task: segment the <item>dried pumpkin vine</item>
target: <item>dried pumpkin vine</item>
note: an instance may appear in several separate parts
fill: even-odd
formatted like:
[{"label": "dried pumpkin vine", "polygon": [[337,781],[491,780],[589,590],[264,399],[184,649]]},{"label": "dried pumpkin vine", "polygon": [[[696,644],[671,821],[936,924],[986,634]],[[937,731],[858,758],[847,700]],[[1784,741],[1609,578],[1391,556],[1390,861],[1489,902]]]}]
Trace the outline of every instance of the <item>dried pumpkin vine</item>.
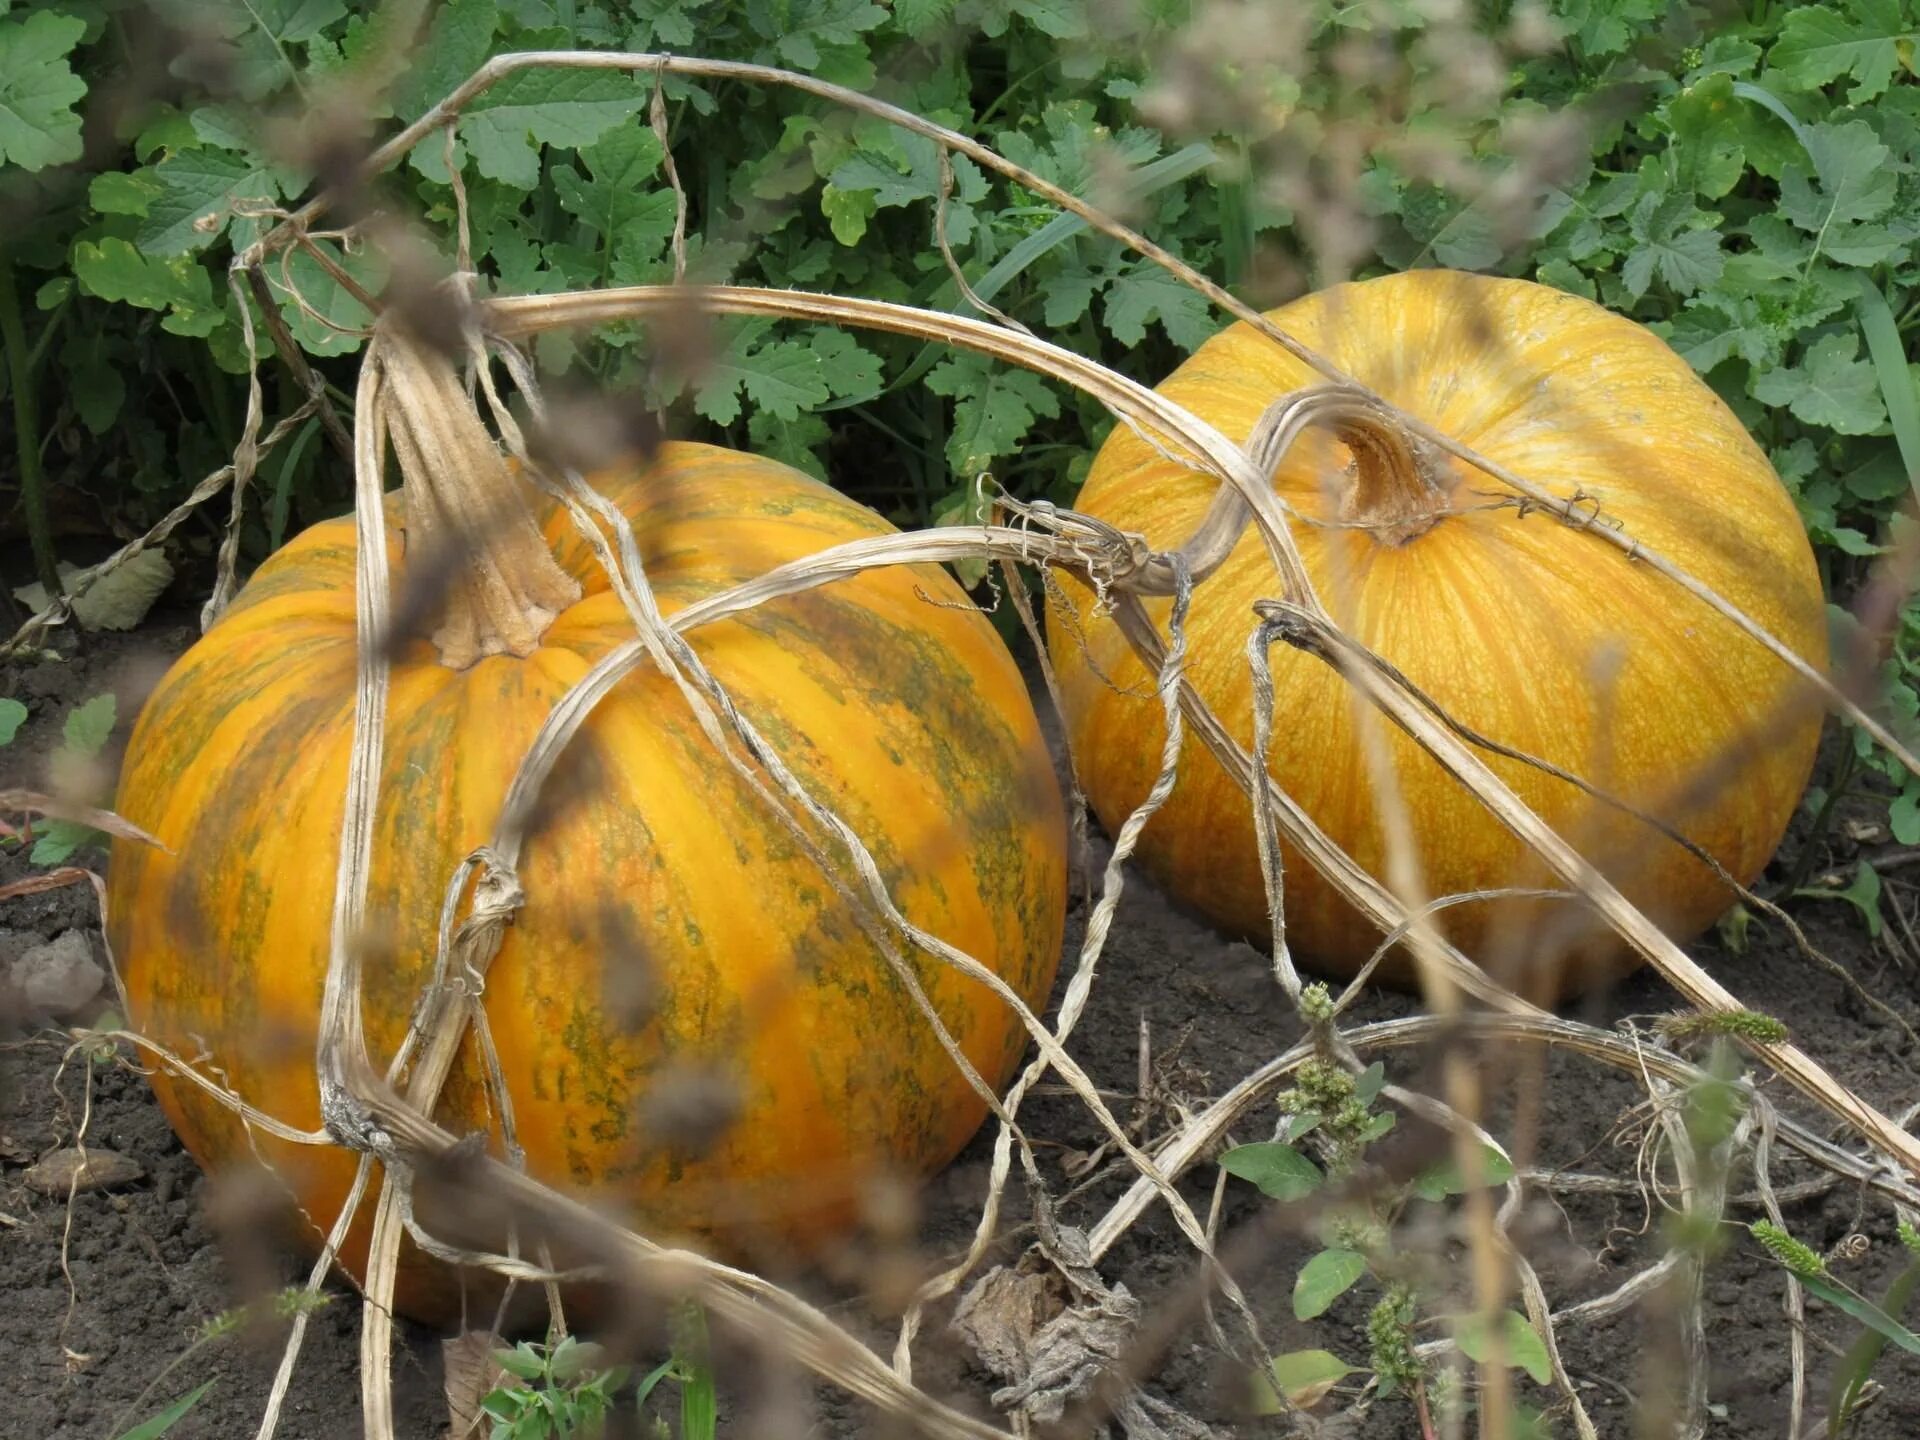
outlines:
[{"label": "dried pumpkin vine", "polygon": [[[910,1344],[922,1305],[959,1284],[979,1261],[1014,1150],[1037,1180],[1017,1116],[1021,1095],[1049,1068],[1075,1091],[1142,1179],[1077,1254],[1096,1260],[1143,1205],[1158,1195],[1203,1256],[1213,1252],[1211,1232],[1171,1182],[1204,1152],[1189,1133],[1148,1155],[1112,1113],[1066,1047],[1123,886],[1124,829],[1061,1016],[1051,1029],[976,961],[905,921],[858,836],[790,774],[681,637],[691,628],[874,566],[939,561],[1054,567],[1097,589],[1158,684],[1171,735],[1155,796],[1170,787],[1184,722],[1258,801],[1263,853],[1284,837],[1366,916],[1411,947],[1435,1014],[1471,1028],[1463,996],[1547,1043],[1571,1043],[1610,1063],[1684,1067],[1647,1045],[1626,1057],[1499,989],[1435,930],[1431,905],[1365,874],[1275,787],[1182,677],[1182,635],[1156,629],[1140,598],[1184,594],[1206,556],[1253,527],[1284,586],[1266,619],[1277,635],[1332,664],[1362,698],[1434,756],[1706,1017],[1738,1017],[1746,1012],[1500,780],[1459,730],[1335,625],[1309,583],[1290,526],[1265,479],[1285,449],[1316,424],[1432,443],[1568,523],[1585,524],[1578,507],[1396,411],[1141,235],[984,146],[940,126],[808,76],[761,66],[665,55],[546,52],[496,57],[373,154],[369,175],[430,144],[491,88],[525,73],[612,70],[792,86],[896,125],[938,147],[944,216],[956,155],[1002,174],[1117,240],[1310,364],[1328,384],[1279,400],[1244,450],[1180,407],[1082,357],[1004,324],[831,295],[684,283],[466,302],[455,287],[456,343],[499,439],[487,434],[448,375],[423,384],[420,350],[390,318],[374,326],[354,415],[359,555],[387,554],[380,493],[388,445],[408,472],[463,457],[497,465],[497,444],[541,472],[493,376],[501,363],[536,416],[541,402],[518,343],[580,327],[699,313],[891,330],[1049,376],[1087,394],[1163,450],[1216,477],[1229,504],[1181,549],[1163,554],[1070,509],[1005,507],[984,522],[845,544],[663,617],[624,521],[570,472],[543,475],[607,568],[635,628],[635,639],[606,656],[550,716],[507,790],[493,842],[451,877],[434,974],[482,978],[519,898],[514,870],[542,784],[594,705],[623,674],[651,665],[672,678],[708,737],[802,835],[813,822],[836,848],[819,856],[891,951],[914,949],[996,986],[1026,1027],[1040,1055],[1009,1097],[988,1097],[999,1118],[991,1205],[966,1263],[929,1284],[910,1311],[890,1370],[815,1311],[750,1275],[650,1245],[506,1165],[465,1152],[431,1115],[465,1030],[486,1016],[476,988],[434,985],[404,1051],[379,1067],[362,1031],[362,916],[369,882],[395,604],[384,565],[359,567],[359,699],[319,1054],[325,1133],[297,1138],[343,1145],[383,1164],[362,1334],[367,1433],[391,1434],[389,1306],[401,1233],[444,1251],[414,1220],[408,1198],[410,1172],[456,1162],[524,1221],[601,1256],[607,1268],[696,1295],[718,1320],[780,1341],[796,1359],[932,1434],[994,1433],[912,1390]],[[1384,1085],[1359,1057],[1372,1035],[1341,1031],[1325,992],[1302,985],[1281,945],[1276,978],[1316,1038],[1307,1053],[1275,1062],[1192,1128],[1218,1136],[1257,1094],[1300,1069],[1288,1112],[1344,1165],[1381,1125],[1369,1107],[1381,1094],[1439,1121],[1452,1137],[1458,1187],[1472,1195],[1497,1182],[1519,1197],[1509,1162],[1478,1126],[1472,1077],[1450,1072],[1446,1105]],[[1562,1368],[1540,1284],[1504,1240],[1503,1218],[1484,1205],[1472,1215],[1477,1309],[1461,1318],[1453,1339],[1480,1364],[1491,1424],[1507,1427],[1505,1364],[1510,1358],[1556,1381],[1583,1434],[1594,1433]],[[1725,1030],[1908,1177],[1920,1175],[1920,1145],[1774,1032],[1721,1019]],[[297,253],[350,285],[309,238],[334,197],[330,194],[285,217],[235,261],[236,288]],[[1426,1391],[1402,1294],[1391,1288],[1377,1311],[1376,1372]],[[1790,665],[1796,660],[1730,604],[1618,531],[1586,527],[1597,544],[1617,544],[1732,620]],[[236,500],[288,424],[263,438],[257,385],[233,464],[195,491],[202,501],[232,484]],[[1368,1250],[1368,1216],[1348,1215],[1318,1268],[1313,1303]],[[452,1253],[520,1279],[548,1279],[547,1269],[518,1257]],[[1508,1328],[1504,1286],[1517,1277],[1529,1319]],[[332,1238],[338,1243],[369,1179],[366,1163]],[[1056,1264],[1074,1264],[1044,1222],[1042,1247]],[[1873,724],[1820,676],[1804,675],[1868,726]],[[1237,1299],[1229,1268],[1214,1267],[1209,1281]],[[1268,864],[1272,906],[1283,912],[1282,876]],[[1915,1199],[1905,1180],[1878,1176],[1892,1194]],[[256,1096],[222,1098],[253,1118]],[[1252,1348],[1263,1347],[1250,1313],[1241,1309]],[[1783,1126],[1811,1154],[1820,1142]]]}]

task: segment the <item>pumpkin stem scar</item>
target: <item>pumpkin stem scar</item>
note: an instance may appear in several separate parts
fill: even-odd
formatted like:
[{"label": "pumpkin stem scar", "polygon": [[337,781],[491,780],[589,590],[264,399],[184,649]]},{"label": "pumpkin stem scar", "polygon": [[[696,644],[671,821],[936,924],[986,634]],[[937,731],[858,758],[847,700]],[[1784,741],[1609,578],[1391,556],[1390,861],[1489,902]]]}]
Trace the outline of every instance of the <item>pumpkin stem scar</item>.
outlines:
[{"label": "pumpkin stem scar", "polygon": [[1447,472],[1439,453],[1418,440],[1389,413],[1374,407],[1359,406],[1330,419],[1328,426],[1352,455],[1351,483],[1341,497],[1339,516],[1344,526],[1366,530],[1379,544],[1401,546],[1436,526],[1451,510],[1450,487],[1443,480]]},{"label": "pumpkin stem scar", "polygon": [[430,636],[443,665],[461,670],[492,654],[531,655],[557,615],[580,598],[580,584],[557,564],[520,490],[520,483],[480,418],[449,357],[392,323],[383,325],[377,354],[387,380],[389,428],[402,477],[409,531],[421,542],[407,560],[409,588],[431,587],[433,594],[425,609],[438,623]]}]

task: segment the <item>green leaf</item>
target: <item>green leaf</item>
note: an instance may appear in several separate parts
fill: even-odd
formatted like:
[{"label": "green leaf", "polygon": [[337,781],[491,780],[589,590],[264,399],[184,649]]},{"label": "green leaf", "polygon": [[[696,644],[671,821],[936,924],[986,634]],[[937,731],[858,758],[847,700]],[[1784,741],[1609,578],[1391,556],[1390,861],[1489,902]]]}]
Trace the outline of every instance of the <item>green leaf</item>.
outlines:
[{"label": "green leaf", "polygon": [[540,182],[538,146],[582,147],[592,145],[615,126],[628,121],[646,102],[648,91],[635,76],[608,71],[567,69],[517,71],[470,103],[458,129],[482,176],[528,191]]},{"label": "green leaf", "polygon": [[927,384],[934,392],[956,398],[954,421],[948,438],[947,456],[954,472],[966,478],[989,466],[996,457],[1014,452],[1038,417],[1057,417],[1060,403],[1042,378],[1030,372],[997,365],[980,355],[968,354],[945,362],[928,373]]},{"label": "green leaf", "polygon": [[[448,0],[437,8],[427,34],[395,88],[393,100],[397,113],[406,120],[416,120],[449,94],[489,57],[499,18],[495,0]],[[447,183],[444,162],[445,146],[441,134],[433,134],[413,150],[408,161],[430,179]],[[456,163],[463,163],[461,147],[455,144]]]},{"label": "green leaf", "polygon": [[36,865],[47,866],[63,863],[84,846],[105,843],[107,837],[103,833],[82,823],[59,819],[54,819],[36,827],[38,838],[29,855],[30,862]]},{"label": "green leaf", "polygon": [[[356,352],[363,338],[352,331],[370,327],[373,319],[359,299],[304,248],[295,251],[289,264],[290,277],[305,305],[289,304],[285,312],[290,331],[303,350],[318,357]],[[387,281],[387,267],[381,254],[364,245],[355,252],[343,253],[333,241],[314,241],[366,291],[377,296]]]},{"label": "green leaf", "polygon": [[68,396],[81,420],[91,434],[98,436],[108,433],[119,415],[125,399],[126,387],[113,358],[117,351],[105,343],[105,337],[96,332],[80,345],[68,345],[62,352],[62,363],[68,389]]},{"label": "green leaf", "polygon": [[95,176],[89,186],[89,202],[98,213],[145,217],[151,204],[165,193],[165,187],[148,172],[137,171],[132,173],[106,172]]},{"label": "green leaf", "polygon": [[1170,338],[1184,350],[1192,351],[1212,336],[1219,327],[1208,299],[1151,261],[1142,261],[1115,276],[1107,286],[1103,302],[1103,315],[1107,328],[1124,346],[1140,345],[1148,322],[1157,319]]},{"label": "green leaf", "polygon": [[656,256],[672,232],[676,204],[670,189],[648,184],[660,167],[663,151],[652,131],[635,124],[621,126],[579,153],[591,174],[590,180],[570,165],[553,166],[549,179],[560,205],[594,231],[614,254]]},{"label": "green leaf", "polygon": [[1483,1364],[1491,1362],[1495,1349],[1495,1335],[1505,1364],[1523,1370],[1540,1385],[1552,1383],[1552,1367],[1545,1345],[1525,1316],[1514,1310],[1506,1310],[1499,1316],[1497,1331],[1477,1315],[1460,1317],[1456,1336],[1460,1349],[1471,1359]]},{"label": "green leaf", "polygon": [[895,26],[909,36],[917,39],[939,24],[949,19],[954,11],[955,0],[894,0],[892,10]]},{"label": "green leaf", "polygon": [[1875,432],[1887,419],[1873,366],[1855,357],[1860,339],[1856,333],[1835,333],[1823,337],[1809,347],[1798,366],[1775,370],[1756,377],[1749,388],[1755,399],[1771,406],[1788,406],[1796,417],[1811,425],[1823,426],[1850,436]]},{"label": "green leaf", "polygon": [[344,0],[154,0],[154,8],[183,32],[194,36],[204,56],[200,63],[215,69],[227,87],[244,101],[257,101],[295,80],[300,70],[289,48],[317,40],[326,29],[348,12]]},{"label": "green leaf", "polygon": [[[1816,254],[1834,245],[1859,247],[1864,241],[1848,228],[1884,215],[1894,205],[1898,181],[1888,164],[1890,153],[1864,121],[1854,120],[1842,125],[1823,123],[1807,127],[1806,140],[1814,171],[1811,178],[1803,166],[1789,166],[1781,180],[1780,213],[1816,238]],[[1863,243],[1877,243],[1877,234],[1869,233]]]},{"label": "green leaf", "polygon": [[1220,1167],[1230,1174],[1254,1183],[1264,1194],[1284,1202],[1298,1200],[1318,1189],[1325,1179],[1322,1173],[1312,1161],[1290,1146],[1273,1142],[1263,1142],[1235,1147],[1220,1156]]},{"label": "green leaf", "polygon": [[111,691],[92,697],[69,713],[65,722],[63,734],[66,746],[81,755],[90,757],[98,754],[105,745],[112,732],[117,712],[117,699]]},{"label": "green leaf", "polygon": [[117,1440],[159,1440],[202,1399],[214,1384],[215,1380],[209,1380],[196,1387],[150,1418],[120,1435]]},{"label": "green leaf", "polygon": [[1324,1313],[1367,1272],[1366,1256],[1357,1251],[1341,1248],[1330,1248],[1317,1253],[1302,1268],[1296,1277],[1292,1303],[1296,1320],[1310,1320]]},{"label": "green leaf", "polygon": [[281,197],[278,182],[266,167],[240,154],[220,149],[204,148],[175,152],[149,172],[162,191],[149,202],[145,219],[134,237],[139,249],[150,256],[167,257],[203,249],[225,231],[235,206],[246,202],[271,203]]},{"label": "green leaf", "polygon": [[772,42],[773,51],[781,63],[809,72],[820,71],[826,58],[849,47],[860,47],[863,33],[882,25],[888,17],[887,11],[864,0],[789,0],[776,6],[768,0],[750,0],[745,10],[755,31]]},{"label": "green leaf", "polygon": [[28,717],[29,712],[26,706],[19,701],[11,698],[0,698],[0,746],[10,744],[17,734],[20,727]]},{"label": "green leaf", "polygon": [[1845,75],[1854,79],[1847,98],[1856,105],[1871,100],[1889,88],[1897,69],[1910,68],[1913,48],[1920,33],[1904,13],[1905,0],[1848,0],[1840,7],[1797,4],[1786,14],[1768,60],[1800,90],[1817,89]]},{"label": "green leaf", "polygon": [[864,348],[847,332],[828,328],[815,330],[810,342],[810,349],[820,364],[820,374],[836,400],[844,404],[860,403],[878,394],[882,384],[880,359]]},{"label": "green leaf", "polygon": [[1800,1276],[1800,1282],[1810,1293],[1819,1297],[1868,1327],[1901,1349],[1914,1354],[1920,1354],[1920,1337],[1872,1302],[1849,1291],[1820,1276]]},{"label": "green leaf", "polygon": [[1859,864],[1852,880],[1844,889],[1805,887],[1792,892],[1797,897],[1846,901],[1860,913],[1871,938],[1878,938],[1884,929],[1884,920],[1881,910],[1882,885],[1878,872],[1864,859]]},{"label": "green leaf", "polygon": [[1677,156],[1676,181],[1688,190],[1712,199],[1725,195],[1737,184],[1746,169],[1745,138],[1751,124],[1747,108],[1733,93],[1733,78],[1724,72],[1705,77],[1670,100],[1667,115]]},{"label": "green leaf", "polygon": [[1621,269],[1629,294],[1637,298],[1646,292],[1655,273],[1677,294],[1688,295],[1711,286],[1718,279],[1725,262],[1719,230],[1712,228],[1695,228],[1695,221],[1711,218],[1696,208],[1690,196],[1647,194],[1633,208],[1628,219],[1630,232],[1638,243]]},{"label": "green leaf", "polygon": [[211,314],[215,305],[210,277],[202,264],[191,258],[152,259],[144,255],[125,239],[110,237],[99,242],[81,241],[75,246],[72,257],[73,270],[84,291],[99,298],[153,310],[179,309],[184,311]]},{"label": "green leaf", "polygon": [[1291,1116],[1288,1120],[1284,1133],[1284,1143],[1291,1145],[1315,1129],[1326,1118],[1322,1112],[1311,1110]]},{"label": "green leaf", "polygon": [[791,420],[783,420],[767,411],[756,411],[748,420],[748,437],[753,453],[791,466],[822,481],[831,479],[817,453],[830,440],[830,432],[825,421],[816,414],[803,413]]},{"label": "green leaf", "polygon": [[825,403],[831,395],[822,360],[806,342],[786,339],[767,340],[771,322],[753,321],[732,328],[727,344],[705,370],[696,391],[695,409],[718,425],[729,425],[739,418],[741,392],[756,406],[787,422]]},{"label": "green leaf", "polygon": [[539,1379],[545,1374],[546,1364],[545,1359],[534,1346],[527,1342],[523,1342],[511,1349],[496,1349],[493,1353],[493,1358],[500,1368],[510,1375],[523,1380],[531,1381]]},{"label": "green leaf", "polygon": [[85,95],[88,87],[72,70],[67,58],[87,31],[85,20],[50,10],[38,10],[22,20],[10,18],[0,22],[0,161],[32,172],[81,158],[81,117],[71,107]]},{"label": "green leaf", "polygon": [[1362,1105],[1370,1107],[1384,1089],[1387,1078],[1384,1062],[1376,1061],[1371,1064],[1355,1079],[1354,1092],[1355,1099]]},{"label": "green leaf", "polygon": [[1277,1414],[1281,1408],[1273,1391],[1276,1387],[1295,1406],[1310,1408],[1320,1402],[1331,1387],[1356,1369],[1324,1349],[1309,1349],[1284,1353],[1275,1357],[1270,1368],[1271,1385],[1263,1384],[1256,1388],[1253,1407],[1256,1414]]},{"label": "green leaf", "polygon": [[[1438,1202],[1449,1196],[1465,1193],[1468,1188],[1457,1162],[1450,1158],[1422,1172],[1412,1182],[1413,1194],[1424,1200]],[[1506,1183],[1515,1174],[1511,1162],[1491,1146],[1481,1144],[1480,1171],[1477,1184],[1484,1187]]]}]

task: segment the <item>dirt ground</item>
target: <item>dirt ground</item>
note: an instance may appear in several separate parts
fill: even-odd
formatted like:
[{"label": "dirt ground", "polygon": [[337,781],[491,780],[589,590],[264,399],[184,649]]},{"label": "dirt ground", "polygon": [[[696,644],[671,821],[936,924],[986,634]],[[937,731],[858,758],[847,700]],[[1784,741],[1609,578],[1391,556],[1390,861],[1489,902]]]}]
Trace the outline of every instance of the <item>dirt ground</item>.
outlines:
[{"label": "dirt ground", "polygon": [[[234,1303],[236,1281],[205,1179],[173,1139],[142,1078],[130,1065],[75,1053],[57,1028],[0,1039],[0,1345],[12,1358],[12,1400],[0,1408],[0,1437],[107,1440],[205,1379],[214,1389],[171,1434],[186,1439],[253,1435],[280,1351],[279,1335],[242,1332],[197,1350],[166,1376],[201,1326]],[[1141,1027],[1150,1033],[1160,1084],[1196,1108],[1298,1038],[1262,955],[1177,913],[1137,875],[1132,881],[1073,1050],[1124,1115],[1136,1091]],[[1807,966],[1777,933],[1755,925],[1747,954],[1730,955],[1710,936],[1693,953],[1752,1007],[1777,1016],[1846,1083],[1894,1114],[1916,1099],[1915,1056],[1904,1034],[1832,976]],[[1790,1370],[1781,1272],[1737,1231],[1707,1276],[1705,1322],[1711,1357],[1712,1436],[1786,1436]],[[1660,1221],[1632,1191],[1537,1196],[1516,1229],[1559,1307],[1605,1292],[1661,1252]],[[0,687],[34,711],[16,746],[0,752],[0,786],[34,783],[67,708],[107,687],[121,694],[122,727],[162,661],[192,640],[190,617],[175,611],[128,637],[97,638],[79,661],[0,674]],[[1616,1121],[1644,1096],[1632,1078],[1575,1057],[1551,1056],[1543,1075],[1509,1085],[1540,1104],[1535,1165],[1631,1179],[1635,1147],[1616,1138]],[[1317,1322],[1296,1323],[1289,1307],[1294,1274],[1312,1246],[1283,1234],[1265,1237],[1235,1269],[1274,1350],[1316,1346],[1363,1358],[1366,1313],[1379,1291],[1364,1282]],[[1561,1329],[1564,1359],[1602,1436],[1629,1437],[1631,1406],[1663,1352],[1641,1311]],[[314,1321],[280,1434],[288,1440],[358,1435],[357,1302],[339,1288]],[[1282,1434],[1281,1425],[1244,1415],[1244,1380],[1221,1364],[1205,1318],[1178,1311],[1148,1392],[1226,1434]],[[1793,1233],[1823,1251],[1863,1234],[1865,1253],[1833,1263],[1855,1288],[1878,1295],[1902,1264],[1888,1207],[1843,1187],[1786,1206]],[[1100,1140],[1095,1124],[1069,1095],[1040,1094],[1024,1112],[1047,1176],[1070,1224],[1091,1225],[1126,1184],[1118,1168],[1075,1181],[1062,1168]],[[1150,1327],[1191,1289],[1193,1252],[1157,1205],[1100,1267],[1140,1300]],[[777,1422],[766,1434],[834,1436],[890,1433],[849,1400],[802,1386],[771,1409],[755,1400],[766,1377],[721,1364],[721,1426],[750,1415]],[[1817,945],[1910,1022],[1920,1019],[1920,980],[1869,939],[1849,906],[1807,903],[1797,912]],[[991,1126],[927,1189],[918,1240],[927,1259],[957,1256],[971,1234],[991,1157]],[[25,1167],[73,1138],[84,1117],[87,1139],[138,1162],[140,1179],[66,1203],[28,1188]],[[439,1336],[403,1324],[395,1378],[400,1436],[425,1440],[445,1432]],[[98,926],[91,890],[78,886],[0,903],[0,963],[67,930]],[[916,1379],[957,1406],[987,1417],[996,1384],[945,1326],[945,1313],[932,1316],[917,1350]],[[1920,1358],[1890,1350],[1874,1374],[1886,1388],[1860,1424],[1862,1440],[1920,1435]],[[835,1318],[887,1354],[892,1331],[845,1278],[814,1274],[804,1286]],[[1672,993],[1645,973],[1569,1011],[1601,1024],[1672,1009]],[[1815,1302],[1809,1313],[1810,1416],[1823,1414],[1833,1346],[1850,1344],[1857,1326]],[[1419,1435],[1410,1405],[1392,1398],[1329,1436],[1395,1440]],[[1250,1185],[1230,1183],[1220,1220],[1224,1246],[1250,1235],[1270,1210]],[[1849,866],[1856,845],[1885,847],[1868,820],[1837,828],[1815,874]],[[1002,1259],[1028,1243],[1031,1212],[1016,1187],[1003,1213]],[[1412,1013],[1407,998],[1377,994],[1361,1004],[1362,1021]],[[1181,1188],[1203,1216],[1213,1195],[1214,1168],[1203,1165]],[[1784,1187],[1816,1173],[1782,1157],[1773,1178]],[[1391,1075],[1415,1083],[1416,1055],[1387,1055]],[[1261,1109],[1239,1138],[1265,1139],[1272,1111]],[[28,872],[18,856],[0,859],[0,885]],[[1805,1112],[1776,1086],[1783,1111]],[[1426,1237],[1445,1255],[1451,1236]],[[1553,1398],[1521,1381],[1535,1403]],[[1084,914],[1076,905],[1069,954]]]}]

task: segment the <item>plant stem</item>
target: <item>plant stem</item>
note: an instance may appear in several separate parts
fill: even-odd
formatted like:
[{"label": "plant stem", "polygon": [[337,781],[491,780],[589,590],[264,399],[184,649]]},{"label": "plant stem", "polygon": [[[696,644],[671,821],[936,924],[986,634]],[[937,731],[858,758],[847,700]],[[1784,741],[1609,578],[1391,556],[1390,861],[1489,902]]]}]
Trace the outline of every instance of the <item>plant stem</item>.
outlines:
[{"label": "plant stem", "polygon": [[1791,875],[1781,894],[1783,900],[1802,887],[1810,874],[1817,854],[1831,823],[1838,802],[1845,794],[1858,766],[1857,752],[1850,746],[1845,751],[1837,773],[1800,849]]},{"label": "plant stem", "polygon": [[38,389],[31,384],[32,368],[22,325],[11,255],[0,246],[0,340],[3,344],[13,397],[22,504],[36,572],[50,599],[62,594],[47,512],[36,401]]}]

